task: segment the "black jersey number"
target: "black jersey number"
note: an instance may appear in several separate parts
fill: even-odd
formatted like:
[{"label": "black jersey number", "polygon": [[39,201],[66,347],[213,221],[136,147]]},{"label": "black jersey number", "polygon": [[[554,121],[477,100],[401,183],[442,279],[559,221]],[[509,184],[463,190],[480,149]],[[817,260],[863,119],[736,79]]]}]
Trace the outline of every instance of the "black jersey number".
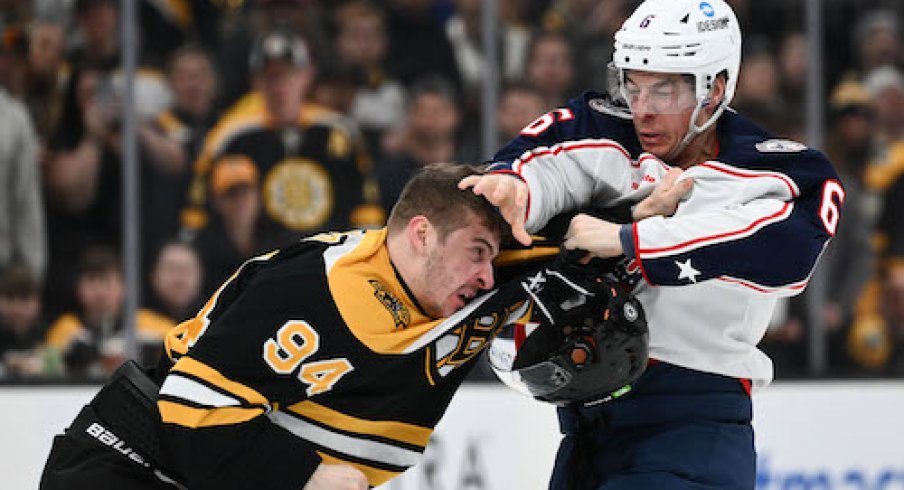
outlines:
[{"label": "black jersey number", "polygon": [[304,362],[319,349],[320,343],[319,334],[306,322],[302,320],[289,320],[277,332],[274,338],[268,339],[263,345],[263,359],[273,371],[279,374],[291,374],[298,368],[297,378],[302,382],[308,385],[306,392],[309,397],[329,391],[345,375],[355,369],[347,358],[338,358],[318,361]]}]

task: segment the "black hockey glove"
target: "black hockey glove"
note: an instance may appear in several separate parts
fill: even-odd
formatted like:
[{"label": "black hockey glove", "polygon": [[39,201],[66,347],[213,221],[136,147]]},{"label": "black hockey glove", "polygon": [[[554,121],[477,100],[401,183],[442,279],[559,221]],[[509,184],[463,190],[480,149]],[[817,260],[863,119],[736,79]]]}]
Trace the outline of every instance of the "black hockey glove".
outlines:
[{"label": "black hockey glove", "polygon": [[532,319],[543,325],[557,326],[559,331],[564,328],[602,311],[616,293],[612,288],[611,281],[605,277],[605,271],[590,264],[584,265],[578,263],[577,259],[581,254],[574,251],[563,251],[556,258],[537,272],[526,275],[521,281],[521,285],[533,301],[535,311]]}]

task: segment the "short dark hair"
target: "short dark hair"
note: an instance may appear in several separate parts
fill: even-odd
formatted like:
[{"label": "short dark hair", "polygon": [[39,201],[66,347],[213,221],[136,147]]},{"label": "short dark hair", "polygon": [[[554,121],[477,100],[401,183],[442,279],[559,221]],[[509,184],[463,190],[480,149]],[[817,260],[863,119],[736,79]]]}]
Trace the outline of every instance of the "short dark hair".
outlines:
[{"label": "short dark hair", "polygon": [[398,201],[392,209],[386,225],[391,232],[401,230],[413,216],[424,215],[438,229],[442,240],[450,233],[467,225],[469,212],[475,214],[487,228],[498,235],[503,242],[508,242],[510,235],[510,228],[497,209],[483,197],[475,195],[470,189],[460,190],[457,183],[466,176],[486,173],[481,168],[471,166],[449,163],[434,163],[426,166],[408,182],[402,191]]},{"label": "short dark hair", "polygon": [[83,253],[79,266],[79,277],[94,276],[113,272],[122,274],[122,266],[119,254],[113,249],[107,246],[92,246]]},{"label": "short dark hair", "polygon": [[14,263],[9,265],[0,272],[0,296],[11,298],[29,298],[37,296],[41,287],[35,276],[29,268],[23,264]]},{"label": "short dark hair", "polygon": [[431,73],[415,79],[408,91],[408,105],[410,106],[419,96],[427,94],[440,96],[448,100],[454,107],[459,107],[460,101],[458,91],[454,83],[447,78],[439,74]]}]

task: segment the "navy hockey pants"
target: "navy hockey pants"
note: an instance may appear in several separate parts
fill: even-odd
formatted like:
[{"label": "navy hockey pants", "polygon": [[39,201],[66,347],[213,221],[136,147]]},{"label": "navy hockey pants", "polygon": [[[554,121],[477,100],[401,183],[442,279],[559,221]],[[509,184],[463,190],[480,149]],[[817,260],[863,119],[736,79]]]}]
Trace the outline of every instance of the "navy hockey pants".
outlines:
[{"label": "navy hockey pants", "polygon": [[739,379],[695,371],[659,362],[652,364],[634,386],[634,391],[623,398],[591,407],[565,407],[558,410],[561,431],[565,436],[559,448],[550,485],[551,490],[658,490],[711,489],[752,490],[755,485],[755,454],[753,432],[751,425],[752,408],[748,390]]}]

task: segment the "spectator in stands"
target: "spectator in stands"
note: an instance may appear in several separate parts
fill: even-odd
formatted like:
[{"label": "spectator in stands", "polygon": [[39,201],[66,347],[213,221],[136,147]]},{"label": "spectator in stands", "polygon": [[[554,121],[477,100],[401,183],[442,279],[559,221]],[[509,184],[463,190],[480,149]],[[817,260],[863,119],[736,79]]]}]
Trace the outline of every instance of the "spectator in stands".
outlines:
[{"label": "spectator in stands", "polygon": [[386,72],[385,67],[388,43],[385,14],[375,3],[365,0],[354,0],[341,5],[335,13],[336,27],[337,31],[335,41],[337,53],[342,63],[358,70],[363,78],[363,84],[357,88],[350,114],[361,128],[370,152],[374,159],[378,159],[380,155],[380,139],[385,131],[397,125],[404,118],[405,91],[401,83],[394,79]]},{"label": "spectator in stands", "polygon": [[500,141],[508,141],[514,139],[525,127],[549,110],[541,93],[533,86],[525,82],[516,81],[506,84],[502,90],[497,111],[497,118],[500,136]]},{"label": "spectator in stands", "polygon": [[787,114],[779,92],[780,76],[778,65],[772,51],[764,39],[754,38],[747,42],[745,49],[744,64],[739,76],[737,92],[731,105],[741,113],[745,114],[755,122],[781,135],[787,134],[786,123],[789,118]]},{"label": "spectator in stands", "polygon": [[[215,122],[214,108],[217,86],[215,70],[210,57],[199,45],[186,45],[175,51],[168,66],[167,77],[174,99],[174,106],[153,118],[144,119],[137,128],[144,157],[141,177],[142,189],[142,227],[148,243],[154,243],[162,237],[176,236],[180,228],[180,213],[186,206],[192,175],[190,165],[200,152],[204,137]],[[145,253],[146,269],[150,268],[153,257]]]},{"label": "spectator in stands", "polygon": [[259,172],[256,165],[246,155],[226,155],[216,162],[210,176],[209,186],[213,195],[213,211],[212,218],[205,228],[201,230],[194,243],[203,264],[203,285],[201,297],[206,299],[247,259],[291,242],[294,236],[262,217]]},{"label": "spectator in stands", "polygon": [[856,59],[854,61],[862,76],[877,68],[885,66],[896,66],[901,68],[904,61],[904,40],[901,35],[900,26],[900,14],[892,10],[880,10],[870,11],[858,20],[854,29],[854,39]]},{"label": "spectator in stands", "polygon": [[55,374],[53,363],[45,363],[45,357],[38,348],[47,326],[41,313],[40,285],[29,268],[19,264],[12,264],[0,271],[0,377],[30,376],[44,374]]},{"label": "spectator in stands", "polygon": [[[101,377],[111,374],[125,359],[123,312],[124,287],[120,259],[110,248],[94,247],[86,250],[81,260],[76,289],[79,303],[78,310],[60,315],[51,325],[45,337],[46,347],[55,350],[61,356],[66,373],[78,377]],[[135,317],[135,336],[140,347],[139,357],[142,364],[151,364],[158,358],[162,348],[162,340],[167,331],[176,324],[161,315],[140,308]]]},{"label": "spectator in stands", "polygon": [[246,155],[256,166],[261,179],[265,220],[299,236],[330,229],[377,226],[383,222],[384,214],[378,203],[378,191],[370,173],[370,162],[362,141],[346,119],[334,112],[308,102],[308,93],[315,70],[305,44],[298,36],[282,31],[274,31],[260,38],[251,58],[257,90],[247,95],[226,112],[206,138],[204,150],[195,165],[188,212],[183,213],[183,225],[192,231],[203,227],[208,209],[208,177],[214,162],[224,155]]},{"label": "spectator in stands", "polygon": [[87,67],[104,70],[111,70],[119,65],[119,16],[118,5],[115,0],[75,0],[75,7],[76,18],[79,29],[81,44],[74,46],[68,57],[70,62],[77,68]]},{"label": "spectator in stands", "polygon": [[540,24],[542,31],[559,33],[568,37],[573,44],[577,59],[582,61],[576,66],[578,85],[582,87],[606,87],[606,67],[611,59],[613,34],[619,29],[630,13],[629,4],[626,0],[608,0],[604,2],[564,0],[555,0],[543,14]]},{"label": "spectator in stands", "polygon": [[[76,307],[78,303],[74,297],[75,257],[81,256],[87,247],[95,245],[117,246],[121,235],[121,193],[122,145],[121,132],[122,96],[125,79],[119,68],[119,12],[115,0],[77,0],[76,7],[79,37],[83,42],[68,54],[72,72],[63,99],[63,109],[57,132],[50,140],[44,170],[44,190],[47,203],[48,241],[50,247],[48,273],[56,280],[46,282],[45,306],[51,316]],[[139,121],[151,120],[170,103],[171,97],[164,78],[154,71],[140,70],[135,83],[133,101]],[[148,175],[154,172],[153,165],[142,165],[142,217],[147,223],[141,229],[143,243],[154,243],[160,230],[152,210],[157,184]],[[149,158],[139,158],[141,162],[151,163]]]},{"label": "spectator in stands", "polygon": [[873,279],[858,305],[857,316],[851,328],[848,340],[848,348],[853,359],[867,374],[899,377],[904,376],[904,176],[900,176],[887,190],[884,197],[884,207],[876,227],[876,239],[879,257],[878,266]]},{"label": "spectator in stands", "polygon": [[570,97],[574,96],[575,68],[573,48],[568,39],[563,34],[553,33],[541,33],[532,39],[528,53],[526,72],[526,77],[544,96],[547,108],[554,108],[563,105]]},{"label": "spectator in stands", "polygon": [[[446,21],[445,28],[446,34],[453,48],[459,72],[462,78],[461,105],[462,120],[460,137],[462,150],[462,160],[481,161],[489,156],[483,153],[482,143],[483,121],[481,104],[484,87],[487,78],[482,19],[484,7],[482,2],[475,0],[455,0],[455,13]],[[502,1],[500,5],[500,22],[497,37],[497,73],[500,82],[522,77],[525,67],[530,35],[529,31],[522,26],[513,23],[501,11],[511,1]]]},{"label": "spectator in stands", "polygon": [[404,126],[398,133],[391,136],[399,140],[388,143],[386,154],[376,167],[383,207],[389,210],[397,200],[403,187],[410,177],[428,163],[437,162],[452,162],[458,160],[457,138],[461,117],[455,85],[440,76],[427,76],[414,83],[410,90]]},{"label": "spectator in stands", "polygon": [[194,315],[200,307],[203,271],[199,254],[193,245],[182,241],[174,240],[169,240],[160,247],[150,273],[150,279],[149,297],[146,306],[150,309],[160,313],[176,323],[180,322]]},{"label": "spectator in stands", "polygon": [[[482,1],[476,0],[455,0],[455,14],[446,21],[445,30],[453,49],[458,68],[463,84],[463,96],[466,106],[477,108],[485,77],[485,66],[482,17],[483,9]],[[530,34],[524,27],[509,23],[500,16],[504,22],[498,29],[499,65],[498,69],[501,80],[513,80],[522,76],[524,72],[528,47],[530,40]]]},{"label": "spectator in stands", "polygon": [[0,195],[3,203],[0,207],[0,269],[17,260],[24,262],[38,281],[43,277],[47,261],[44,214],[40,186],[40,173],[38,165],[38,144],[37,137],[28,112],[23,104],[9,95],[4,89],[0,87]]},{"label": "spectator in stands", "polygon": [[431,9],[434,5],[433,0],[389,0],[387,22],[389,38],[389,45],[386,68],[390,76],[398,80],[408,87],[421,77],[432,75],[442,76],[451,82],[460,91],[461,79],[452,47],[441,25],[433,18]]},{"label": "spectator in stands", "polygon": [[310,99],[312,103],[317,104],[350,118],[350,122],[355,123],[351,119],[358,91],[365,86],[364,73],[357,67],[338,61],[318,70],[312,86]]},{"label": "spectator in stands", "polygon": [[327,21],[328,17],[324,11],[324,4],[333,3],[307,0],[258,0],[251,2],[225,2],[224,10],[231,10],[221,27],[220,42],[210,47],[216,49],[217,65],[224,68],[221,73],[221,87],[223,107],[229,107],[245,94],[254,89],[253,78],[255,68],[248,64],[254,45],[264,34],[277,30],[292,32],[304,39],[305,43],[311,48],[310,53],[316,66],[322,66],[331,54],[329,37],[326,32]]},{"label": "spectator in stands", "polygon": [[878,125],[877,127],[880,144],[890,148],[898,142],[904,141],[904,73],[901,69],[891,66],[884,66],[868,72],[864,78],[863,84],[874,100],[875,112]]},{"label": "spectator in stands", "polygon": [[780,43],[778,60],[780,72],[780,95],[784,105],[784,116],[790,120],[782,126],[784,137],[798,141],[805,141],[802,115],[805,113],[805,107],[807,84],[807,72],[810,60],[807,41],[805,34],[799,31],[792,31],[784,36]]},{"label": "spectator in stands", "polygon": [[65,61],[65,35],[61,24],[48,21],[35,21],[29,28],[24,89],[22,97],[31,114],[38,134],[41,147],[45,148],[50,139],[55,133],[61,117],[64,90],[68,82],[70,71]]},{"label": "spectator in stands", "polygon": [[173,94],[173,106],[159,115],[156,124],[166,137],[177,142],[180,149],[162,153],[149,149],[150,156],[157,158],[159,165],[167,167],[169,173],[176,175],[190,174],[190,165],[201,152],[204,137],[216,120],[216,98],[218,93],[217,70],[209,53],[199,45],[188,44],[181,47],[174,52],[167,66],[166,77]]}]

